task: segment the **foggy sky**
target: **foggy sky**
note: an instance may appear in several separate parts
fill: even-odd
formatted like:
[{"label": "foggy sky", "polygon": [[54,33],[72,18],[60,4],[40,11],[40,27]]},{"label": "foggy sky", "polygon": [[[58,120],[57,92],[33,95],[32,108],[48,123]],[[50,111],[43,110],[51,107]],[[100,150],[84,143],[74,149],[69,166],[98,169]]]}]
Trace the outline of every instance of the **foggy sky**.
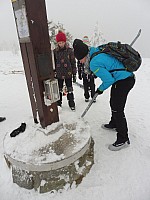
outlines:
[{"label": "foggy sky", "polygon": [[[98,22],[100,30],[103,34],[107,41],[119,41],[127,43],[130,43],[141,27],[142,33],[140,37],[134,46],[142,55],[144,57],[150,57],[150,39],[149,41],[150,33],[150,29],[149,25],[150,21],[150,0],[86,0],[46,0],[47,16],[48,20],[57,23],[59,22],[63,24],[67,31],[68,31],[72,34],[74,38],[81,38],[85,35],[92,36],[96,22]],[[17,33],[14,18],[11,2],[11,0],[0,0],[0,25],[1,23],[0,37],[1,41],[7,41],[11,40],[18,41]]]}]

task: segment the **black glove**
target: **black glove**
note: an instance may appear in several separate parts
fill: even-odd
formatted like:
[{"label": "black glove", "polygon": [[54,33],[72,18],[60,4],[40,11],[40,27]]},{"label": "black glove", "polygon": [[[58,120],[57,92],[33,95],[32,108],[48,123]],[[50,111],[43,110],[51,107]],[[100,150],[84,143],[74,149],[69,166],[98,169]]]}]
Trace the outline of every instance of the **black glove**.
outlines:
[{"label": "black glove", "polygon": [[97,89],[95,93],[95,94],[98,93],[96,94],[100,95],[104,92],[102,91],[98,89]]},{"label": "black glove", "polygon": [[73,83],[76,83],[76,75],[73,75]]},{"label": "black glove", "polygon": [[96,79],[97,77],[94,73],[90,73],[92,74],[90,75]]},{"label": "black glove", "polygon": [[81,81],[82,79],[82,75],[80,73],[78,77]]},{"label": "black glove", "polygon": [[10,136],[13,137],[17,136],[18,134],[25,131],[26,127],[26,123],[21,123],[21,126],[11,132]]},{"label": "black glove", "polygon": [[96,80],[97,76],[94,74],[95,75],[93,75]]}]

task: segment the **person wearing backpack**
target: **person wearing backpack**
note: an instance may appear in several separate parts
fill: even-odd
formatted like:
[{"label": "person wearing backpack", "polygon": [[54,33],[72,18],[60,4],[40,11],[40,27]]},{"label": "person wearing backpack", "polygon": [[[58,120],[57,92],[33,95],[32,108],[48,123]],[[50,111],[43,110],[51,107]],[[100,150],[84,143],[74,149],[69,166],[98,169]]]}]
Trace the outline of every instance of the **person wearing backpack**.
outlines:
[{"label": "person wearing backpack", "polygon": [[[95,93],[95,82],[94,78],[95,78],[93,73],[90,71],[89,66],[89,62],[82,63],[78,60],[77,64],[78,72],[78,78],[81,80],[83,80],[83,84],[84,92],[85,102],[89,102],[89,101],[90,95],[92,99]],[[84,36],[82,40],[84,44],[85,43],[88,46],[90,46],[90,44],[88,36]],[[93,101],[96,102],[96,100]]]},{"label": "person wearing backpack", "polygon": [[65,84],[67,88],[67,96],[68,104],[71,110],[75,111],[75,103],[74,98],[73,87],[72,82],[76,82],[76,63],[74,55],[73,49],[69,47],[66,43],[66,34],[61,31],[60,30],[56,36],[57,47],[54,50],[55,71],[56,77],[58,80],[59,89],[60,95],[60,100],[56,102],[58,106],[62,106],[62,105],[63,85],[65,81]]},{"label": "person wearing backpack", "polygon": [[[96,47],[90,47],[90,50],[87,45],[83,43],[83,41],[79,39],[75,39],[73,43],[74,53],[75,57],[82,63],[88,62],[87,61],[87,59],[90,63],[90,69],[96,76],[100,78],[102,82],[98,88],[97,89],[95,94],[100,95],[107,89],[111,86],[110,96],[111,118],[110,122],[107,124],[103,124],[102,127],[109,130],[113,130],[117,131],[117,137],[116,141],[108,146],[108,149],[112,151],[117,151],[129,146],[130,142],[128,134],[128,128],[124,110],[129,91],[132,89],[135,83],[135,77],[133,72],[131,72],[127,71],[122,63],[117,59],[113,56],[106,53],[100,53],[93,57],[91,61],[90,62],[90,57],[92,57],[93,53],[98,52],[100,48]],[[116,69],[123,69],[118,71]],[[114,70],[111,72],[109,71]]]}]

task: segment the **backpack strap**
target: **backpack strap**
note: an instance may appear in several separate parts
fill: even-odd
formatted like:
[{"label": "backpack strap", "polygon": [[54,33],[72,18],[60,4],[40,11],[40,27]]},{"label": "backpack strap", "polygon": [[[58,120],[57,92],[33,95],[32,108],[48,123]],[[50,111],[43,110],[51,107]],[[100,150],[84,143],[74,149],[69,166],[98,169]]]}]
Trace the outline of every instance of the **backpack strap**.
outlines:
[{"label": "backpack strap", "polygon": [[[102,49],[94,53],[90,56],[90,62],[93,58],[94,57],[101,53],[106,53],[107,55],[107,51],[105,51],[105,48]],[[122,68],[121,69],[117,69],[109,70],[110,73],[116,71],[126,71],[128,69]],[[119,42],[118,41],[118,43],[119,43]]]},{"label": "backpack strap", "polygon": [[106,44],[98,46],[99,50],[99,51],[93,53],[90,57],[90,62],[93,58],[94,57],[101,53],[107,53],[108,51],[107,47],[108,45],[109,44]]},{"label": "backpack strap", "polygon": [[119,69],[117,69],[109,70],[110,73],[116,71],[127,71],[127,69],[123,68]]},{"label": "backpack strap", "polygon": [[93,58],[94,57],[98,55],[98,54],[102,53],[103,50],[100,50],[94,53],[90,56],[90,62]]}]

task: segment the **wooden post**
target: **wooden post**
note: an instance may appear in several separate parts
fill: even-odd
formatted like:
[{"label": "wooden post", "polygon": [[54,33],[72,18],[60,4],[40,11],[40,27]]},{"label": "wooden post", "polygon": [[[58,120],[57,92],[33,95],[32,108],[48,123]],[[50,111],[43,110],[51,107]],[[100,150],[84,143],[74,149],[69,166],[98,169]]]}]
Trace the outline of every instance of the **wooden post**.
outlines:
[{"label": "wooden post", "polygon": [[49,79],[54,80],[54,75],[52,61],[52,57],[51,48],[49,40],[48,28],[46,11],[45,0],[38,0],[34,1],[30,0],[12,0],[12,4],[16,23],[18,34],[19,41],[21,50],[24,67],[28,88],[31,104],[34,120],[37,124],[37,114],[38,114],[41,126],[44,128],[53,123],[59,121],[58,111],[56,103],[52,103],[50,106],[46,106],[44,102],[44,86],[43,82]]}]

